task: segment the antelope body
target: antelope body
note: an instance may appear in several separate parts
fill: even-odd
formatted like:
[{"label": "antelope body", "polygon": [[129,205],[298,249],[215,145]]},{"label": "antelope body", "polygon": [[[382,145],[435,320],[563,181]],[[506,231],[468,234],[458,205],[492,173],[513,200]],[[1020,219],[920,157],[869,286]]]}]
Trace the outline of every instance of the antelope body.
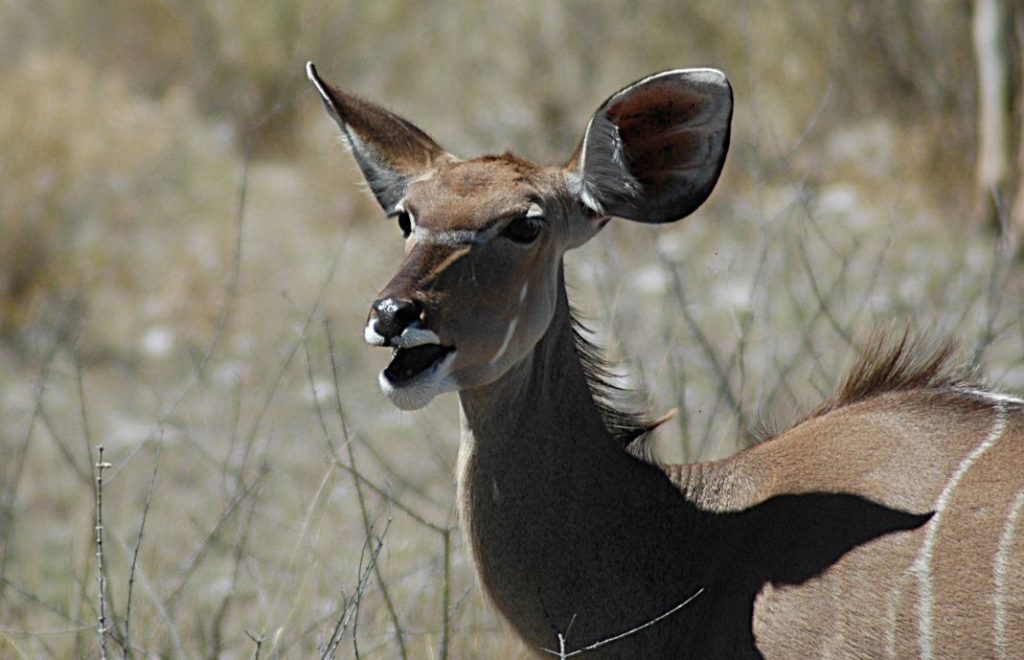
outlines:
[{"label": "antelope body", "polygon": [[1024,657],[1024,401],[983,390],[956,376],[947,350],[928,351],[912,340],[880,341],[867,351],[837,394],[796,427],[727,459],[703,464],[659,466],[641,459],[626,446],[654,425],[613,406],[594,349],[577,333],[564,286],[562,254],[592,238],[612,216],[657,223],[677,220],[699,207],[718,179],[728,146],[733,94],[724,74],[708,69],[668,71],[646,78],[612,95],[594,114],[576,153],[565,167],[541,167],[507,154],[464,160],[451,156],[412,123],[328,84],[308,64],[307,71],[386,214],[395,217],[405,239],[405,258],[371,310],[364,337],[370,344],[394,348],[396,356],[379,377],[383,390],[400,409],[420,408],[441,392],[458,390],[463,418],[457,475],[459,511],[483,588],[501,615],[533,652],[588,650],[586,658]]}]

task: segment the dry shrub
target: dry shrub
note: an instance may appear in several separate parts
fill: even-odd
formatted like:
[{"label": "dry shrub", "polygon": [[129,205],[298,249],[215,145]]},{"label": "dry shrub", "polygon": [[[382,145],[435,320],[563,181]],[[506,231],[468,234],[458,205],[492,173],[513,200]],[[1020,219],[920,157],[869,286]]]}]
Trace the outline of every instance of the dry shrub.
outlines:
[{"label": "dry shrub", "polygon": [[[65,314],[70,303],[86,315],[90,328],[108,325],[95,347],[131,345],[140,325],[150,320],[148,309],[160,307],[159,314],[202,314],[206,280],[218,274],[231,241],[220,241],[218,227],[204,227],[196,218],[223,217],[224,234],[229,237],[233,162],[228,161],[230,139],[197,117],[187,91],[174,89],[156,100],[135,92],[119,74],[97,71],[86,62],[68,56],[35,54],[24,58],[19,65],[0,74],[0,176],[6,182],[0,201],[0,333],[31,342],[43,328],[53,330],[55,318]],[[170,304],[153,306],[147,304],[153,298],[170,298]],[[130,299],[137,293],[145,294],[141,305]]]}]

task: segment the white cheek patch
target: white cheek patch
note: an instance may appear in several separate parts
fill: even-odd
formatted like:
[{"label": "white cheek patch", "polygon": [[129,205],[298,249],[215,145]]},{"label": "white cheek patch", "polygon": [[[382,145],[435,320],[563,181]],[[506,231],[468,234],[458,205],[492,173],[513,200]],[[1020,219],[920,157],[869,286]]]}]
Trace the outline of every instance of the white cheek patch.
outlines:
[{"label": "white cheek patch", "polygon": [[402,410],[416,410],[424,407],[437,396],[443,393],[457,391],[458,385],[451,372],[456,352],[451,352],[440,362],[432,367],[425,373],[418,376],[411,382],[395,387],[381,371],[378,381],[382,391],[395,406]]},{"label": "white cheek patch", "polygon": [[374,327],[375,323],[375,319],[370,319],[364,329],[364,340],[369,344],[375,346],[385,346],[386,342],[385,338],[377,332]]}]

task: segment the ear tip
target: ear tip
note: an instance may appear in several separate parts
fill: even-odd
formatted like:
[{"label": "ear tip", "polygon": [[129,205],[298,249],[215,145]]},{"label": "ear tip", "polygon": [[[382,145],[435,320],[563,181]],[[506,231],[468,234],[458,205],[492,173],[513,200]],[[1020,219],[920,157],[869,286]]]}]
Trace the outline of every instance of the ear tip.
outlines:
[{"label": "ear tip", "polygon": [[715,87],[729,90],[731,92],[731,84],[725,73],[718,69],[712,68],[697,68],[682,70],[680,72],[689,82],[710,87]]},{"label": "ear tip", "polygon": [[316,83],[319,79],[318,73],[314,64],[312,61],[307,61],[305,65],[305,70],[307,78],[312,82]]}]

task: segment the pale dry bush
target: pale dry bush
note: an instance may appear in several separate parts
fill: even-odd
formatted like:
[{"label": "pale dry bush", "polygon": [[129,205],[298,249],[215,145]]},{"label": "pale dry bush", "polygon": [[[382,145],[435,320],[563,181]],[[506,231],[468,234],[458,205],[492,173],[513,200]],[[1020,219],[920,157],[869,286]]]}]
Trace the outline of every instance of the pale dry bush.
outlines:
[{"label": "pale dry bush", "polygon": [[201,330],[210,327],[218,301],[210,300],[207,282],[227,272],[231,250],[231,195],[221,193],[235,187],[237,160],[229,158],[230,138],[197,116],[189,92],[179,87],[156,99],[134,92],[122,75],[94,69],[89,63],[65,55],[36,53],[22,58],[19,66],[0,72],[0,174],[5,182],[0,211],[0,314],[5,332],[31,341],[35,331],[53,330],[69,307],[85,317],[85,350],[102,355],[133,355],[146,328],[168,318],[186,319]]},{"label": "pale dry bush", "polygon": [[[346,438],[351,440],[359,472],[386,493],[363,492],[373,542],[391,519],[380,557],[381,579],[371,574],[361,601],[357,643],[361,657],[395,658],[399,649],[381,584],[387,587],[411,657],[430,657],[440,648],[443,554],[439,534],[402,508],[452,533],[450,657],[514,657],[521,651],[483,601],[454,520],[452,477],[458,422],[453,396],[415,414],[396,412],[376,388],[376,372],[388,357],[361,344],[367,306],[401,259],[399,232],[361,188],[361,177],[301,75],[304,59],[314,59],[329,79],[396,109],[462,155],[508,148],[549,163],[568,157],[592,109],[613,89],[659,68],[709,64],[726,69],[736,88],[735,140],[724,177],[705,209],[684,223],[651,229],[620,220],[568,260],[570,291],[631,383],[647,390],[654,413],[680,411],[662,430],[662,457],[699,459],[724,454],[747,443],[759,419],[792,420],[825,396],[871,327],[894,320],[960,337],[969,360],[976,351],[998,385],[1023,387],[1020,273],[1002,268],[990,236],[967,231],[960,214],[965,172],[972,97],[959,22],[964,7],[943,5],[919,31],[898,3],[839,2],[831,12],[814,3],[551,3],[538,10],[517,2],[491,10],[472,2],[331,3],[326,1],[189,3],[119,0],[98,6],[73,2],[48,4],[45,20],[26,23],[24,10],[0,9],[23,33],[0,45],[23,44],[0,71],[0,167],[4,178],[0,281],[26,271],[34,293],[2,311],[20,342],[0,344],[0,396],[4,574],[0,652],[52,658],[96,655],[91,463],[101,441],[113,466],[105,488],[109,606],[119,635],[124,631],[130,562],[152,476],[157,469],[134,589],[131,635],[139,655],[251,657],[260,636],[262,658],[316,655],[365,571],[367,533],[348,465]],[[64,318],[77,329],[78,343],[59,341]],[[356,655],[350,628],[338,656]]]}]

